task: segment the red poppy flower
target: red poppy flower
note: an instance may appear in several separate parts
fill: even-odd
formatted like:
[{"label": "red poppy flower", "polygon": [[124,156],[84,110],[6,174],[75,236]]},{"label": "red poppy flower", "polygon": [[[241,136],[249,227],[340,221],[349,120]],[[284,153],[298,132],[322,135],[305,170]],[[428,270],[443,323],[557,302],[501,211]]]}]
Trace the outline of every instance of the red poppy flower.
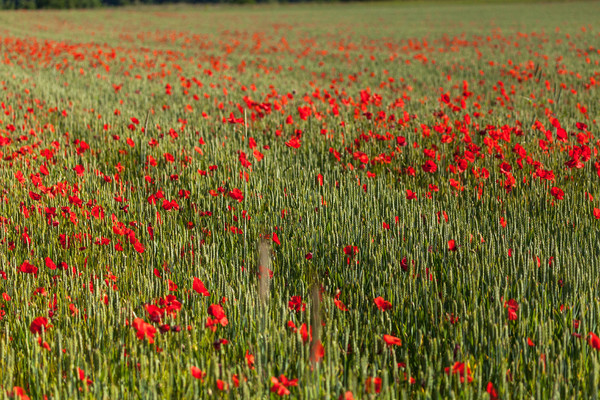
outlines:
[{"label": "red poppy flower", "polygon": [[272,238],[273,242],[274,242],[279,245],[281,245],[281,243],[278,237],[277,233],[273,233]]},{"label": "red poppy flower", "polygon": [[357,246],[353,246],[347,245],[349,246],[345,246],[343,250],[345,254],[349,256],[349,257],[353,257],[354,255],[358,254],[359,250]]},{"label": "red poppy flower", "polygon": [[352,392],[350,391],[346,391],[346,392],[340,395],[338,399],[339,400],[354,400],[354,397]]},{"label": "red poppy flower", "polygon": [[392,308],[392,306],[390,302],[385,300],[381,297],[378,297],[374,299],[375,305],[376,303],[377,308],[383,311],[386,311]]},{"label": "red poppy flower", "polygon": [[165,310],[153,304],[147,304],[144,306],[148,314],[148,317],[152,322],[159,323],[161,322],[161,319],[164,314]]},{"label": "red poppy flower", "polygon": [[190,369],[192,376],[196,379],[198,379],[203,380],[203,379],[206,375],[207,374],[195,366],[191,366]]},{"label": "red poppy flower", "polygon": [[81,177],[84,174],[85,170],[83,166],[81,165],[76,165],[73,169],[77,174],[77,175]]},{"label": "red poppy flower", "polygon": [[301,312],[305,311],[306,307],[306,303],[303,303],[302,300],[301,296],[292,296],[289,302],[288,303],[289,309],[297,312]]},{"label": "red poppy flower", "polygon": [[334,303],[336,307],[342,311],[348,311],[348,309],[346,305],[341,301],[339,299],[341,293],[339,290],[334,299]]},{"label": "red poppy flower", "polygon": [[288,387],[294,386],[298,386],[297,382],[298,379],[289,380],[286,376],[281,374],[279,378],[271,377],[271,381],[273,385],[270,390],[271,392],[275,393],[280,396],[289,395],[290,393]]},{"label": "red poppy flower", "polygon": [[35,266],[29,263],[29,261],[25,260],[21,265],[19,269],[20,272],[25,273],[32,274],[36,276],[37,276],[38,270],[39,269]]},{"label": "red poppy flower", "polygon": [[311,350],[311,354],[310,358],[312,362],[317,363],[323,358],[325,354],[325,350],[324,347],[320,341],[318,341],[312,346]]},{"label": "red poppy flower", "polygon": [[20,400],[30,400],[30,397],[28,396],[23,388],[18,386],[14,386],[13,389],[12,394],[9,393],[9,397],[11,396]]},{"label": "red poppy flower", "polygon": [[85,371],[82,369],[77,367],[79,379],[88,385],[88,386],[92,384],[93,382],[88,376],[86,379]]},{"label": "red poppy flower", "polygon": [[455,375],[455,374],[459,375],[461,383],[464,383],[466,377],[468,383],[473,382],[473,378],[471,376],[471,369],[462,362],[457,362],[451,367],[446,367],[444,372],[448,375],[452,374]]},{"label": "red poppy flower", "polygon": [[500,165],[500,169],[501,173],[506,174],[510,173],[512,169],[511,165],[505,162],[504,162]]},{"label": "red poppy flower", "polygon": [[228,389],[228,384],[223,381],[219,379],[217,381],[217,389],[220,391],[227,391]]},{"label": "red poppy flower", "polygon": [[554,198],[558,200],[562,200],[564,197],[564,191],[557,187],[553,187],[551,190],[551,194]]},{"label": "red poppy flower", "polygon": [[223,326],[227,326],[228,322],[228,320],[223,309],[221,305],[216,304],[212,304],[208,309],[208,313],[215,318],[216,321]]},{"label": "red poppy flower", "polygon": [[437,171],[437,167],[436,163],[432,160],[427,160],[422,166],[422,170],[425,172],[429,173],[433,173]]},{"label": "red poppy flower", "polygon": [[236,188],[229,192],[229,197],[231,197],[233,199],[239,201],[237,202],[242,202],[244,198],[244,196],[240,189],[239,189]]},{"label": "red poppy flower", "polygon": [[250,354],[248,350],[247,349],[245,357],[248,367],[253,370],[254,369],[254,365],[255,359],[254,355]]},{"label": "red poppy flower", "polygon": [[380,377],[371,378],[373,377],[368,377],[366,380],[365,385],[365,389],[366,393],[372,393],[373,391],[378,394],[381,390],[382,380]]},{"label": "red poppy flower", "polygon": [[291,332],[295,333],[297,330],[297,328],[293,321],[292,322],[291,320],[287,322],[287,326],[291,331]]},{"label": "red poppy flower", "polygon": [[32,200],[37,201],[41,199],[41,195],[38,194],[34,192],[30,191],[29,194],[29,196]]},{"label": "red poppy flower", "polygon": [[458,249],[456,245],[455,240],[448,240],[448,250],[451,251],[457,251]]},{"label": "red poppy flower", "polygon": [[294,136],[289,140],[289,141],[285,143],[287,147],[289,147],[297,149],[301,146],[301,143],[298,137]]},{"label": "red poppy flower", "polygon": [[202,295],[207,297],[211,295],[205,287],[202,281],[196,277],[194,277],[193,282],[193,290]]},{"label": "red poppy flower", "polygon": [[496,390],[494,387],[494,386],[490,380],[487,385],[486,390],[489,396],[490,400],[498,400],[498,395]]},{"label": "red poppy flower", "polygon": [[162,204],[162,208],[167,211],[172,210],[170,209],[179,210],[179,206],[176,200],[168,201],[170,200],[164,199]]},{"label": "red poppy flower", "polygon": [[310,335],[306,324],[304,322],[300,328],[299,332],[298,332],[302,338],[303,342],[303,343],[307,343],[309,340],[309,335],[311,340],[312,338],[312,326],[310,330]]},{"label": "red poppy flower", "polygon": [[391,346],[396,345],[401,346],[402,344],[402,342],[400,338],[390,335],[385,334],[384,333],[383,338],[387,345],[391,347]]},{"label": "red poppy flower", "polygon": [[508,308],[508,314],[509,320],[517,320],[518,318],[517,311],[518,313],[518,303],[513,299],[508,300],[510,301],[505,302],[504,307]]},{"label": "red poppy flower", "polygon": [[38,335],[42,333],[42,327],[44,332],[45,331],[50,327],[48,324],[48,320],[44,317],[36,317],[31,323],[29,328],[32,333]]},{"label": "red poppy flower", "polygon": [[154,341],[154,336],[156,332],[156,328],[150,324],[146,323],[142,318],[136,318],[132,324],[136,331],[136,335],[139,340],[143,340],[148,335],[148,342],[152,344]]},{"label": "red poppy flower", "polygon": [[591,332],[589,332],[588,338],[588,342],[591,347],[597,350],[600,350],[600,337]]}]

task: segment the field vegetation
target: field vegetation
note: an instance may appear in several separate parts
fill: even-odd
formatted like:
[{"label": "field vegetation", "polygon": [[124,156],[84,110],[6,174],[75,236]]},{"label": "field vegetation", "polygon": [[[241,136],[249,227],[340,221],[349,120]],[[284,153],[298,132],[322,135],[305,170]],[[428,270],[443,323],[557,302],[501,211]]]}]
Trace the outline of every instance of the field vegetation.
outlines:
[{"label": "field vegetation", "polygon": [[214,398],[367,398],[597,398],[600,381],[600,174],[598,117],[600,112],[600,3],[540,4],[376,4],[228,7],[170,6],[75,11],[3,12],[0,23],[0,397],[25,399]]}]

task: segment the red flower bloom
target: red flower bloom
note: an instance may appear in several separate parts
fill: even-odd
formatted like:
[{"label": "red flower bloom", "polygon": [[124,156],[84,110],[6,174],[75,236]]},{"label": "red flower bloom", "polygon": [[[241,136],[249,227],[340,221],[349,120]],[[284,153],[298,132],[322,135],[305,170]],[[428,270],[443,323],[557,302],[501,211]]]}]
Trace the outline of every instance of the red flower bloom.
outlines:
[{"label": "red flower bloom", "polygon": [[254,365],[255,359],[254,355],[249,353],[249,352],[247,349],[245,357],[247,362],[248,367],[252,370],[254,369]]},{"label": "red flower bloom", "polygon": [[297,312],[301,312],[305,311],[306,307],[306,303],[302,303],[302,299],[301,296],[292,296],[289,302],[288,303],[289,309]]},{"label": "red flower bloom", "polygon": [[600,350],[600,337],[591,332],[589,332],[588,338],[588,342],[591,347],[597,350]]},{"label": "red flower bloom", "polygon": [[496,390],[493,385],[491,381],[489,382],[488,382],[486,390],[489,396],[490,400],[496,400],[498,399],[498,395]]},{"label": "red flower bloom", "polygon": [[142,318],[136,318],[133,323],[133,327],[137,330],[136,335],[139,340],[143,340],[148,335],[148,342],[152,344],[154,341],[154,336],[156,332],[156,328],[150,324],[146,323]]},{"label": "red flower bloom", "polygon": [[42,333],[42,327],[44,332],[45,331],[50,327],[48,324],[48,320],[44,317],[39,317],[35,318],[31,323],[29,328],[32,333],[38,335]]},{"label": "red flower bloom", "polygon": [[508,310],[508,314],[509,320],[517,320],[518,318],[517,311],[518,313],[518,304],[514,299],[510,299],[507,303],[506,301],[504,305]]},{"label": "red flower bloom", "polygon": [[277,233],[273,233],[272,238],[273,242],[274,242],[279,245],[281,245],[280,241],[278,237]]},{"label": "red flower bloom", "polygon": [[373,377],[369,377],[366,379],[365,386],[365,390],[367,393],[371,393],[373,391],[378,394],[381,390],[382,380],[380,377],[371,378]]},{"label": "red flower bloom", "polygon": [[289,141],[285,143],[287,147],[289,147],[297,149],[301,146],[301,143],[298,137],[297,136],[293,136]]},{"label": "red flower bloom", "polygon": [[564,191],[557,187],[553,187],[551,190],[551,194],[554,198],[558,200],[562,200],[564,197]]},{"label": "red flower bloom", "polygon": [[457,251],[458,249],[456,245],[455,240],[449,240],[448,243],[448,250],[451,251]]},{"label": "red flower bloom", "polygon": [[208,313],[215,318],[216,322],[217,322],[223,326],[227,326],[228,322],[228,320],[223,309],[221,305],[216,304],[212,304],[208,309]]},{"label": "red flower bloom", "polygon": [[57,267],[53,261],[48,257],[46,257],[45,260],[45,264],[48,268],[52,270],[56,270]]},{"label": "red flower bloom", "polygon": [[29,263],[29,261],[25,260],[21,265],[19,269],[21,273],[29,273],[34,275],[37,276],[38,270],[39,269],[35,266]]},{"label": "red flower bloom", "polygon": [[76,165],[73,169],[77,174],[77,175],[81,177],[85,171],[84,167],[81,165]]},{"label": "red flower bloom", "polygon": [[93,382],[88,376],[86,379],[85,371],[82,369],[77,367],[79,379],[88,385],[88,386],[92,384]]},{"label": "red flower bloom", "polygon": [[353,393],[350,391],[346,391],[346,392],[340,395],[338,399],[339,400],[354,400]]},{"label": "red flower bloom", "polygon": [[[305,323],[300,327],[299,334],[301,335],[303,342],[303,343],[307,343],[309,339],[309,331],[306,324]],[[310,339],[312,339],[312,328],[311,326],[310,333]]]},{"label": "red flower bloom", "polygon": [[385,300],[381,297],[378,297],[374,299],[374,301],[379,310],[385,311],[388,310],[392,308],[392,306],[390,302]]},{"label": "red flower bloom", "polygon": [[422,164],[422,169],[424,172],[433,173],[437,171],[437,167],[436,163],[432,160],[428,160],[423,166]]},{"label": "red flower bloom", "polygon": [[324,347],[320,341],[317,341],[311,349],[311,353],[310,358],[312,362],[318,363],[324,357],[325,353]]},{"label": "red flower bloom", "polygon": [[23,388],[18,386],[14,386],[13,389],[12,393],[13,394],[9,393],[9,397],[12,397],[17,398],[21,400],[30,400],[30,397],[28,396]]},{"label": "red flower bloom", "polygon": [[512,169],[511,165],[505,162],[504,162],[500,165],[500,169],[501,173],[506,174],[510,173]]},{"label": "red flower bloom", "polygon": [[193,282],[193,290],[202,295],[207,297],[211,295],[205,287],[202,281],[196,277],[194,277]]},{"label": "red flower bloom", "polygon": [[339,299],[341,293],[339,290],[338,292],[335,296],[334,301],[335,306],[342,311],[348,311],[348,309],[346,305],[341,301]]},{"label": "red flower bloom", "polygon": [[359,250],[357,246],[353,246],[349,245],[344,247],[344,252],[347,256],[352,257],[357,254],[358,254]]},{"label": "red flower bloom", "polygon": [[464,383],[465,379],[465,375],[469,383],[473,381],[473,379],[471,376],[471,372],[469,367],[467,366],[462,362],[457,362],[451,367],[446,367],[444,372],[448,375],[453,374],[453,375],[458,374],[460,378],[460,383]]},{"label": "red flower bloom", "polygon": [[41,195],[38,194],[34,192],[30,191],[29,194],[29,196],[32,200],[37,201],[41,199]]},{"label": "red flower bloom", "polygon": [[192,376],[197,379],[203,380],[203,379],[206,375],[207,374],[195,366],[191,366],[190,369]]},{"label": "red flower bloom", "polygon": [[223,381],[219,379],[217,381],[217,389],[220,391],[227,391],[228,389],[228,384]]},{"label": "red flower bloom", "polygon": [[271,381],[273,385],[271,388],[271,392],[275,393],[280,396],[289,395],[290,393],[287,387],[294,386],[298,386],[297,379],[291,380],[281,374],[279,378],[271,377]]},{"label": "red flower bloom", "polygon": [[144,306],[148,314],[148,316],[150,320],[156,323],[160,323],[161,319],[164,314],[165,310],[155,305],[151,304],[147,304]]},{"label": "red flower bloom", "polygon": [[288,321],[287,326],[294,334],[297,330],[297,328],[293,321],[289,320],[291,321]]},{"label": "red flower bloom", "polygon": [[402,344],[402,342],[400,338],[390,335],[385,334],[384,333],[383,338],[387,345],[391,347],[391,346],[396,345],[401,346]]},{"label": "red flower bloom", "polygon": [[233,199],[239,201],[237,202],[242,202],[244,198],[244,196],[240,189],[234,188],[233,190],[229,192],[229,197],[231,197]]},{"label": "red flower bloom", "polygon": [[140,241],[136,239],[134,243],[133,244],[134,250],[139,253],[143,253],[145,252],[145,248],[141,242],[138,242]]}]

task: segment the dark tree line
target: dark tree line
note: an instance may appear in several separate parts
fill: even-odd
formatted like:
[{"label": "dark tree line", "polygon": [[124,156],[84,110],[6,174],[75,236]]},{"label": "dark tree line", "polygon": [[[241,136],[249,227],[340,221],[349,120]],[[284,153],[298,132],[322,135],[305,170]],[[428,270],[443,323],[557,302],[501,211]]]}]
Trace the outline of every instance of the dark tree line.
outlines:
[{"label": "dark tree line", "polygon": [[[177,0],[0,0],[0,9],[59,9],[82,8],[93,8],[107,6],[118,6],[142,4],[157,4],[176,3],[183,2],[191,4],[213,4],[222,3],[241,4],[250,3],[289,2],[312,1],[310,0],[187,0],[183,1]],[[331,0],[319,0],[322,1],[333,1]]]}]

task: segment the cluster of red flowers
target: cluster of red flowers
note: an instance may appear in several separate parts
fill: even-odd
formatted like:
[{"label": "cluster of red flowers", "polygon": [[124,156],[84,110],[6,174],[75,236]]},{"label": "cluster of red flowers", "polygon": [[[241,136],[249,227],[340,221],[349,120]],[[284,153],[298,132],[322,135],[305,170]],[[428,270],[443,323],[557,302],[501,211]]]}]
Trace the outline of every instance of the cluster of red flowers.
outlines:
[{"label": "cluster of red flowers", "polygon": [[[0,109],[0,249],[7,261],[0,265],[0,281],[6,281],[0,301],[0,321],[28,325],[36,351],[52,355],[55,333],[64,334],[65,318],[80,322],[84,331],[98,315],[113,315],[123,289],[131,293],[131,281],[152,283],[131,306],[118,326],[137,347],[162,353],[159,344],[201,326],[209,351],[226,352],[238,347],[233,330],[248,329],[240,320],[239,304],[247,300],[220,298],[241,283],[216,277],[211,255],[228,248],[227,261],[241,264],[240,272],[278,286],[284,340],[296,341],[312,368],[335,350],[351,354],[353,346],[330,346],[330,319],[348,321],[366,313],[376,328],[351,335],[369,335],[378,352],[394,360],[418,346],[399,319],[410,303],[375,278],[361,294],[338,290],[350,280],[338,271],[367,275],[379,259],[391,257],[389,278],[429,288],[441,308],[427,316],[454,330],[469,319],[450,303],[439,259],[455,268],[485,247],[487,238],[456,211],[468,201],[468,207],[499,210],[490,220],[498,235],[500,262],[533,262],[533,268],[552,268],[552,283],[562,289],[568,278],[556,264],[564,263],[557,254],[523,254],[514,208],[537,201],[531,208],[548,215],[557,210],[581,214],[559,222],[570,231],[595,228],[600,212],[593,195],[600,175],[597,110],[598,66],[595,31],[584,27],[577,37],[567,36],[569,50],[583,65],[572,67],[547,46],[564,41],[562,33],[503,34],[499,29],[469,37],[431,34],[419,39],[372,38],[345,31],[308,37],[277,21],[264,29],[236,29],[207,35],[159,29],[125,30],[119,36],[123,44],[113,45],[72,36],[69,40],[3,35],[3,100]],[[247,244],[260,238],[302,268],[308,266],[327,282],[313,311],[312,300],[275,267],[254,266]],[[335,232],[334,246],[294,243],[307,225],[322,233],[321,222],[338,216],[348,192],[377,212],[351,210],[346,232]],[[219,392],[234,390],[256,366],[253,353],[237,354],[246,372],[213,376],[212,369],[185,364],[196,386],[214,378]],[[529,304],[515,295],[491,301],[501,313],[494,318],[513,332],[528,320]],[[469,387],[476,360],[454,357],[438,375]],[[265,388],[280,396],[290,395],[299,382],[276,371],[262,377]],[[530,333],[517,339],[547,371],[544,338]],[[574,319],[570,340],[600,351],[600,338]],[[369,396],[388,389],[383,373],[362,374],[358,388]],[[93,369],[74,367],[72,373],[82,390],[100,379]],[[388,367],[402,370],[393,384],[416,384],[405,359]],[[286,180],[301,177],[299,165],[307,172],[306,193],[293,192]],[[27,390],[10,382],[10,396],[28,399]],[[397,205],[422,221],[417,232]],[[490,399],[500,398],[491,380],[485,388]],[[410,253],[424,237],[423,258]],[[411,73],[431,70],[431,83]],[[393,203],[377,202],[389,192]],[[344,389],[341,398],[352,399],[353,393]],[[380,256],[377,248],[398,251]],[[52,78],[43,86],[34,77]],[[175,268],[164,259],[182,261]],[[96,104],[87,104],[87,98],[101,98]],[[474,62],[459,61],[466,53]],[[513,58],[507,47],[519,48]],[[187,17],[174,13],[182,25]],[[36,22],[34,29],[48,29]]]}]

